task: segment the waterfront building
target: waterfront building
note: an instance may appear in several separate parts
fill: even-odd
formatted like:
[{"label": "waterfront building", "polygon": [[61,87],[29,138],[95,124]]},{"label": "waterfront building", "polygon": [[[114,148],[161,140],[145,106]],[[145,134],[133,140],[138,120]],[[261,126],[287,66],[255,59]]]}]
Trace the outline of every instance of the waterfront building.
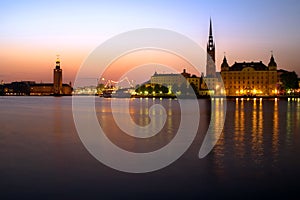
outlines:
[{"label": "waterfront building", "polygon": [[156,71],[153,76],[151,76],[150,82],[149,84],[153,86],[156,84],[163,85],[167,87],[168,87],[169,91],[172,91],[172,89],[177,88],[178,90],[182,90],[185,88],[193,87],[198,94],[201,86],[201,78],[186,72],[186,69],[183,69],[183,72],[179,74],[172,74],[174,73],[168,74],[158,74]]},{"label": "waterfront building", "polygon": [[37,83],[33,81],[22,81],[5,84],[4,83],[0,85],[0,95],[34,95],[38,96],[53,95],[71,95],[73,90],[72,86],[71,88],[71,83],[69,84],[63,84],[62,81],[62,70],[60,67],[60,61],[58,58],[56,61],[56,66],[53,72],[53,83]]},{"label": "waterfront building", "polygon": [[198,94],[201,86],[201,78],[195,75],[191,75],[191,74],[186,72],[186,69],[183,69],[183,72],[181,74],[186,80],[187,86],[190,87],[188,86],[193,85],[192,88],[193,86],[195,90]]},{"label": "waterfront building", "polygon": [[153,75],[152,77],[151,75],[150,82],[152,84],[156,84],[163,85],[169,88],[170,91],[175,84],[177,87],[181,87],[182,84],[186,83],[186,80],[184,76],[180,74],[175,74],[171,73],[165,74],[158,74],[156,71]]},{"label": "waterfront building", "polygon": [[188,83],[190,83],[187,85],[193,85],[195,90],[199,93],[201,81],[200,77],[195,76],[197,75],[193,75],[191,76],[187,78],[186,78]]},{"label": "waterfront building", "polygon": [[274,57],[272,53],[268,67],[262,61],[258,62],[242,62],[240,63],[236,62],[230,67],[227,62],[226,56],[224,56],[223,62],[221,65],[221,76],[223,80],[226,93],[227,96],[272,96],[278,94],[277,75],[277,66]]}]

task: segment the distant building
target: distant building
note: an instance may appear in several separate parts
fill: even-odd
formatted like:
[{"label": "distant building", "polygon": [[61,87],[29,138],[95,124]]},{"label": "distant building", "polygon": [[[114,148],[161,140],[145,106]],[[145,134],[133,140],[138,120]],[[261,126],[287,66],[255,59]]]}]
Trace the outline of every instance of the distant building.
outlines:
[{"label": "distant building", "polygon": [[14,82],[7,84],[1,84],[0,87],[0,95],[38,95],[36,96],[43,95],[41,96],[50,95],[71,95],[73,90],[73,89],[70,84],[63,84],[62,81],[62,71],[60,68],[60,61],[61,60],[57,59],[56,64],[56,66],[53,73],[53,83],[36,83],[33,81],[26,81]]},{"label": "distant building", "polygon": [[227,96],[245,96],[243,95],[252,96],[257,96],[255,95],[264,96],[270,96],[278,94],[277,75],[277,65],[272,54],[269,64],[267,66],[261,62],[246,62],[238,63],[236,62],[231,66],[228,65],[226,57],[224,56],[223,62],[221,65],[221,75],[223,80],[226,93]]},{"label": "distant building", "polygon": [[19,82],[13,82],[8,84],[4,84],[4,83],[0,85],[0,95],[12,95],[19,96],[30,95],[30,83],[32,83],[33,82],[26,81],[23,81]]},{"label": "distant building", "polygon": [[172,74],[174,73],[168,74],[158,74],[156,71],[152,77],[151,75],[150,83],[152,84],[156,84],[163,85],[169,88],[170,91],[174,85],[178,86],[179,87],[184,83],[186,83],[186,80],[183,75],[179,74]]},{"label": "distant building", "polygon": [[183,72],[180,74],[158,74],[157,72],[151,77],[150,82],[149,84],[153,86],[156,84],[163,85],[167,87],[168,87],[169,91],[171,91],[175,88],[180,91],[183,90],[184,90],[190,87],[194,87],[193,88],[198,95],[201,88],[201,78],[186,72],[186,69],[183,69]]}]

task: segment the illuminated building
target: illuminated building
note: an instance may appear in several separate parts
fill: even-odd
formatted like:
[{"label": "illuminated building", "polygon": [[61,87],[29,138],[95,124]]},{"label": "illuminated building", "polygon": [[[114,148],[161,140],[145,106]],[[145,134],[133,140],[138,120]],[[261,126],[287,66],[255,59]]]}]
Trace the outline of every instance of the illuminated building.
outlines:
[{"label": "illuminated building", "polygon": [[36,83],[33,81],[26,81],[14,82],[7,84],[1,84],[0,89],[0,95],[31,95],[40,96],[53,95],[57,96],[64,95],[71,95],[73,90],[73,89],[70,84],[63,84],[62,81],[62,71],[60,68],[60,63],[59,59],[57,59],[56,64],[53,75],[53,83]]},{"label": "illuminated building", "polygon": [[188,88],[192,84],[197,93],[199,92],[201,83],[200,77],[198,77],[195,75],[191,75],[191,74],[186,72],[186,69],[183,69],[183,72],[180,74],[158,74],[156,71],[155,74],[151,77],[150,82],[151,86],[152,85],[156,84],[163,85],[169,88],[170,92],[174,86],[179,88],[182,87],[181,89]]},{"label": "illuminated building", "polygon": [[191,74],[186,72],[186,69],[183,69],[183,72],[181,74],[187,81],[191,86],[192,84],[198,93],[199,93],[200,88],[201,84],[201,80],[200,77],[195,76],[197,75],[191,75]]},{"label": "illuminated building", "polygon": [[226,93],[227,96],[270,96],[278,94],[277,83],[277,65],[272,54],[268,66],[262,63],[262,61],[258,62],[246,62],[238,63],[236,62],[230,67],[227,62],[226,56],[224,56],[223,62],[221,65],[221,75],[223,80]]},{"label": "illuminated building", "polygon": [[152,84],[156,84],[163,85],[171,89],[173,85],[176,85],[180,87],[183,83],[186,83],[186,81],[185,77],[180,74],[172,74],[174,73],[168,74],[158,74],[156,71],[152,77],[151,75],[150,83]]}]

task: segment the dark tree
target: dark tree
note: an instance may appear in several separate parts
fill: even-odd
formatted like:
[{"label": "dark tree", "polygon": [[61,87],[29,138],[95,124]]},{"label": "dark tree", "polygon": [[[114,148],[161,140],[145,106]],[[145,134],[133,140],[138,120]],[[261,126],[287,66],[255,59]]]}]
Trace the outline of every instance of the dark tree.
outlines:
[{"label": "dark tree", "polygon": [[298,89],[299,87],[298,81],[298,77],[296,73],[294,71],[292,72],[287,72],[283,73],[280,77],[283,83],[283,88],[287,90],[288,89]]},{"label": "dark tree", "polygon": [[153,91],[153,90],[152,86],[149,86],[146,88],[146,92],[147,90],[150,95]]},{"label": "dark tree", "polygon": [[146,86],[144,85],[142,85],[136,89],[135,92],[139,93],[140,92],[145,92],[146,90]]},{"label": "dark tree", "polygon": [[167,87],[163,85],[160,87],[160,90],[163,91],[161,92],[165,94],[169,92],[169,91],[168,87]]},{"label": "dark tree", "polygon": [[160,91],[160,85],[159,84],[155,84],[154,89],[155,93],[159,93]]}]

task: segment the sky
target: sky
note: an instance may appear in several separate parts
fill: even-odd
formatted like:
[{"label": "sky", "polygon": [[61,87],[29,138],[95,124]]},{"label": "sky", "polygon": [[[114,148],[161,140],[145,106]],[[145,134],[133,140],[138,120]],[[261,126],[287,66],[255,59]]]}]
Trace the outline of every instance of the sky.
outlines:
[{"label": "sky", "polygon": [[[214,40],[216,44],[216,62],[218,72],[225,52],[229,64],[231,65],[235,62],[252,61],[261,61],[268,64],[272,50],[279,69],[280,68],[295,71],[300,75],[300,11],[300,0],[284,0],[280,1],[264,0],[224,1],[204,0],[186,1],[172,0],[141,0],[123,1],[119,0],[101,1],[65,1],[61,0],[41,1],[27,1],[1,0],[0,6],[0,80],[6,82],[26,80],[33,80],[37,82],[52,82],[52,71],[55,66],[56,54],[60,55],[63,72],[63,82],[73,81],[79,68],[92,51],[107,40],[123,32],[143,28],[160,28],[175,31],[188,37],[205,49],[208,38],[209,19],[212,18]],[[143,63],[153,70],[158,70],[153,67]]]}]

